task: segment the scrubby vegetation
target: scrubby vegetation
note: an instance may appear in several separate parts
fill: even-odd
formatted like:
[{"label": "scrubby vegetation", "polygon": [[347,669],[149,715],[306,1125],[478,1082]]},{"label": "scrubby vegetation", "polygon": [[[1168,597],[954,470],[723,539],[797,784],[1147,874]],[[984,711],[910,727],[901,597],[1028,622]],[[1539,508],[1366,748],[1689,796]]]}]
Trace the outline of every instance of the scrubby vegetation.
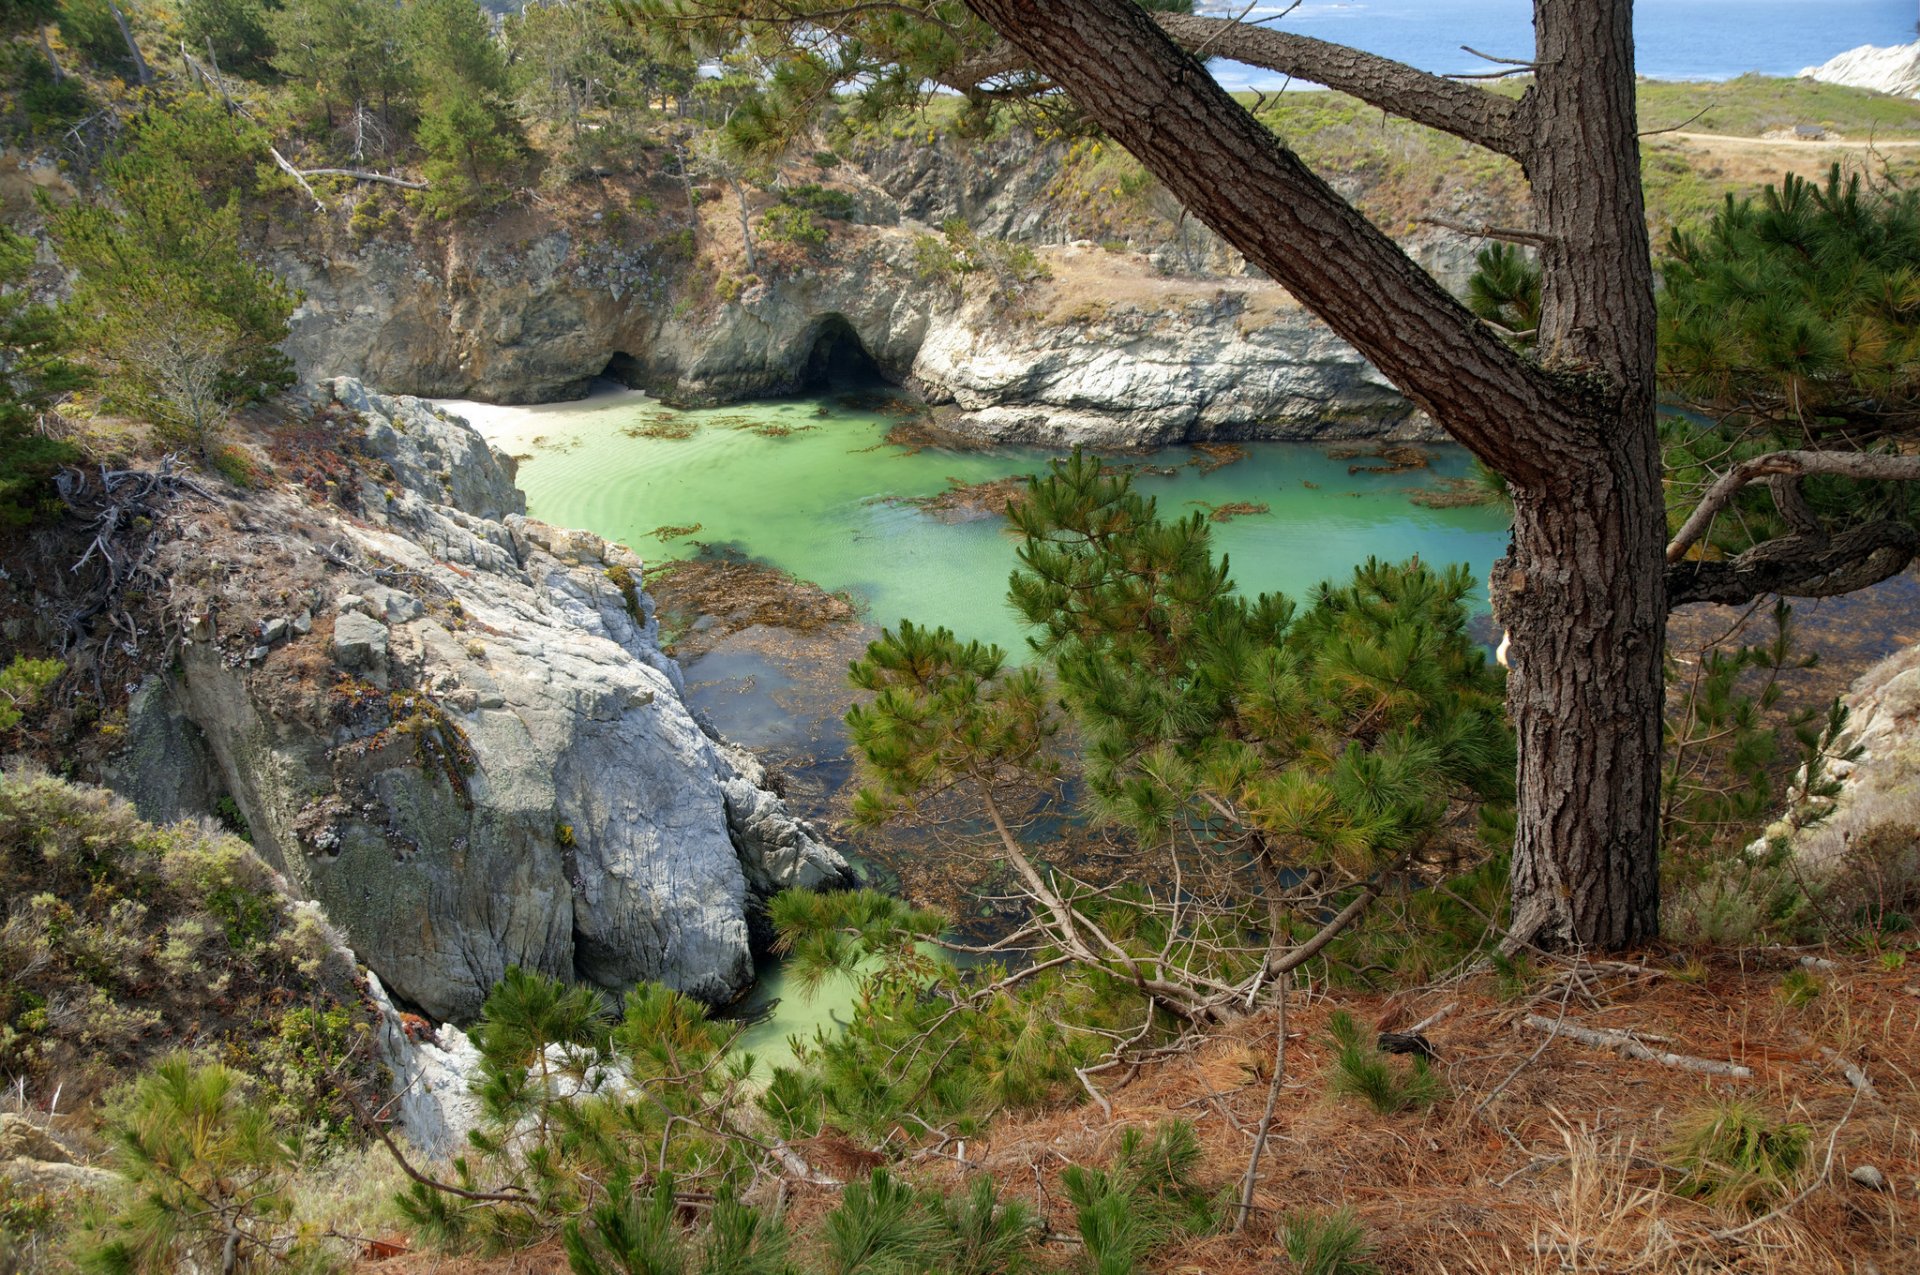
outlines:
[{"label": "scrubby vegetation", "polygon": [[183,1049],[200,1050],[248,1070],[273,1118],[290,1127],[343,1129],[351,1120],[341,1092],[372,1074],[364,1035],[369,1021],[351,968],[313,909],[294,906],[249,846],[226,833],[185,824],[163,829],[144,823],[120,800],[55,779],[0,775],[0,894],[8,903],[0,929],[0,1072],[36,1092],[59,1086],[81,1101],[152,1059]]}]

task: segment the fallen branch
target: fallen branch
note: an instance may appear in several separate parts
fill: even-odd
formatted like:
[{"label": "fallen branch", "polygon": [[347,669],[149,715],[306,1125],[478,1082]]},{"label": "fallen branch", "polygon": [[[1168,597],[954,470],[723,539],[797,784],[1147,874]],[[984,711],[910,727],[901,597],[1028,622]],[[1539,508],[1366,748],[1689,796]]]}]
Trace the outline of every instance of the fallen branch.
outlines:
[{"label": "fallen branch", "polygon": [[[1282,972],[1278,977],[1276,1002],[1278,1008],[1275,1057],[1265,1108],[1255,1136],[1254,1145],[1244,1179],[1233,1230],[1237,1233],[1243,1229],[1252,1208],[1259,1164],[1266,1144],[1284,1077],[1286,1058],[1288,973]],[[1442,1010],[1436,1019],[1448,1011]]]},{"label": "fallen branch", "polygon": [[1735,1078],[1752,1078],[1752,1070],[1742,1065],[1652,1049],[1631,1035],[1617,1031],[1584,1027],[1530,1014],[1523,1020],[1526,1026],[1552,1036],[1559,1035],[1596,1048],[1608,1049],[1628,1057],[1686,1070]]},{"label": "fallen branch", "polygon": [[339,168],[317,168],[300,171],[296,176],[305,177],[337,176],[361,181],[386,184],[411,190],[425,190],[430,188],[428,183],[412,181],[397,177],[364,170]]},{"label": "fallen branch", "polygon": [[1666,548],[1667,561],[1678,562],[1706,530],[1711,521],[1744,487],[1765,478],[1822,474],[1865,480],[1909,481],[1920,480],[1920,457],[1867,453],[1790,450],[1769,453],[1741,462],[1713,484]]},{"label": "fallen branch", "polygon": [[1832,1064],[1838,1067],[1850,1085],[1860,1094],[1877,1100],[1879,1096],[1877,1090],[1863,1070],[1847,1060],[1835,1050],[1822,1046],[1820,1050],[1823,1056]]}]

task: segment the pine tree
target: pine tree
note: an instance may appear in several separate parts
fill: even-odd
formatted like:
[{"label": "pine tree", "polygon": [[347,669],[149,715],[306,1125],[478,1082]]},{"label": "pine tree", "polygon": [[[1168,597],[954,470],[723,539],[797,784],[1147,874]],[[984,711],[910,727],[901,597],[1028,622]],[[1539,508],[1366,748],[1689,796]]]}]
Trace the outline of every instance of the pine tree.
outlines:
[{"label": "pine tree", "polygon": [[103,166],[110,199],[75,204],[51,216],[49,226],[62,260],[79,275],[68,309],[87,360],[100,375],[101,399],[114,410],[145,417],[179,440],[210,453],[231,409],[291,384],[291,365],[281,348],[296,298],[270,271],[248,259],[240,244],[241,186],[224,186],[218,174],[233,152],[214,139],[237,126],[215,109],[204,133],[161,114],[134,128],[125,147]]},{"label": "pine tree", "polygon": [[421,117],[416,136],[427,157],[422,168],[431,188],[419,196],[421,204],[442,218],[484,209],[504,195],[500,181],[521,156],[520,146],[491,105],[472,97],[448,92],[435,98]]},{"label": "pine tree", "polygon": [[[1281,595],[1239,596],[1199,513],[1171,522],[1095,459],[1077,454],[1033,483],[1010,515],[1025,538],[1009,597],[1034,631],[1029,645],[1043,664],[1009,669],[1002,651],[904,622],[872,645],[850,676],[875,697],[847,714],[851,737],[869,785],[856,799],[855,816],[874,822],[936,795],[964,792],[982,805],[996,847],[1016,872],[1050,941],[1066,956],[1144,992],[1177,1016],[1207,1019],[1313,955],[1361,913],[1395,873],[1446,848],[1472,851],[1474,814],[1511,800],[1513,749],[1500,709],[1501,679],[1465,632],[1468,572],[1366,562],[1347,586],[1320,585],[1304,612]],[[1129,827],[1148,862],[1174,861],[1188,897],[1227,900],[1220,911],[1185,905],[1176,924],[1137,893],[1081,898],[1037,868],[1016,831],[1026,793],[1051,784],[1066,767],[1057,702],[1068,711],[1093,813]]]},{"label": "pine tree", "polygon": [[64,395],[84,383],[84,372],[65,357],[71,337],[66,322],[56,308],[34,303],[26,286],[33,259],[33,243],[8,229],[0,228],[0,525],[22,525],[54,507],[48,480],[61,464],[78,460],[78,450],[38,431],[39,418]]},{"label": "pine tree", "polygon": [[276,48],[268,29],[268,10],[261,0],[184,0],[180,12],[183,36],[196,54],[210,47],[221,71],[228,74],[255,77],[269,70]]}]

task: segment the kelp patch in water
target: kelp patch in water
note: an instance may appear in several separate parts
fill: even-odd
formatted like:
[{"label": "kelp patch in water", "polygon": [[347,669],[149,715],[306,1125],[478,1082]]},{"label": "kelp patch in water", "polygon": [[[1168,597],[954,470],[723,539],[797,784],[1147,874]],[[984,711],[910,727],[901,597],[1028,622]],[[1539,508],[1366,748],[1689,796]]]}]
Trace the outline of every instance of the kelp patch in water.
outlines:
[{"label": "kelp patch in water", "polygon": [[1263,502],[1230,502],[1215,504],[1201,500],[1189,500],[1187,504],[1200,506],[1204,510],[1209,521],[1216,523],[1226,523],[1237,517],[1263,515],[1271,513],[1271,507]]},{"label": "kelp patch in water", "polygon": [[1472,477],[1441,478],[1434,485],[1404,489],[1410,501],[1414,504],[1425,508],[1440,509],[1460,508],[1494,504],[1498,498],[1498,494],[1482,481]]},{"label": "kelp patch in water", "polygon": [[671,440],[682,441],[692,437],[698,429],[698,424],[694,418],[675,412],[661,412],[648,415],[634,424],[621,428],[619,432],[626,437],[636,439]]},{"label": "kelp patch in water", "polygon": [[897,502],[914,506],[946,523],[968,522],[1007,516],[1011,508],[1025,501],[1030,475],[1020,474],[973,483],[954,476],[948,476],[949,489],[931,496],[902,498]]},{"label": "kelp patch in water", "polygon": [[1369,474],[1390,474],[1426,469],[1432,464],[1432,456],[1425,448],[1409,444],[1363,443],[1337,444],[1326,449],[1327,458],[1338,460],[1345,459],[1376,458],[1386,463],[1375,465],[1349,465],[1348,475]]},{"label": "kelp patch in water", "polygon": [[1192,444],[1192,450],[1197,454],[1186,463],[1195,467],[1203,474],[1210,474],[1229,465],[1245,460],[1250,454],[1245,446],[1235,443],[1203,443]]},{"label": "kelp patch in water", "polygon": [[696,659],[726,635],[757,625],[783,628],[798,633],[809,633],[856,620],[858,612],[849,596],[827,591],[773,567],[722,551],[705,550],[696,558],[664,563],[649,570],[645,587],[654,600],[673,654],[684,661]]}]

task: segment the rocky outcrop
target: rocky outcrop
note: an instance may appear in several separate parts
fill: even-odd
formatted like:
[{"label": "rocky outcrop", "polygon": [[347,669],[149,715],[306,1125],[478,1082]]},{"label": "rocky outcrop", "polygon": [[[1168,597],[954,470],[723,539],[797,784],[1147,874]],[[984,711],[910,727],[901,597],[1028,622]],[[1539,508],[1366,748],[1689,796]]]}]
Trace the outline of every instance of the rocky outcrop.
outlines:
[{"label": "rocky outcrop", "polygon": [[596,271],[574,268],[575,243],[559,230],[515,251],[497,246],[478,253],[457,279],[384,244],[332,262],[323,270],[290,272],[306,296],[288,348],[309,379],[344,375],[421,395],[517,403],[575,396],[604,371],[675,403],[710,403],[799,391],[833,342],[846,342],[880,374],[948,407],[948,427],[993,438],[1135,445],[1220,437],[1313,438],[1420,434],[1409,405],[1351,348],[1265,280],[1163,278],[1146,258],[1072,245],[1042,251],[1040,260],[1072,287],[1041,282],[1034,297],[1008,297],[979,279],[963,290],[927,279],[917,256],[936,235],[911,225],[836,227],[831,261],[752,282],[730,301],[656,308],[643,290],[620,297]]},{"label": "rocky outcrop", "polygon": [[956,317],[935,322],[914,363],[910,384],[936,406],[945,427],[1001,441],[1137,446],[1220,438],[1327,439],[1361,437],[1426,438],[1438,432],[1362,357],[1274,284],[1257,280],[1172,281],[1090,245],[1069,245],[1043,256],[1052,276],[1021,300],[1029,316],[1020,323],[999,322],[1000,299],[975,296]]},{"label": "rocky outcrop", "polygon": [[1798,73],[1801,77],[1834,84],[1868,89],[1903,97],[1920,97],[1920,41],[1912,44],[1886,47],[1863,45],[1839,54],[1822,64],[1805,68]]},{"label": "rocky outcrop", "polygon": [[1896,652],[1858,677],[1847,696],[1848,724],[1839,746],[1843,752],[1859,750],[1853,758],[1834,757],[1828,770],[1842,785],[1829,816],[1798,832],[1786,821],[1769,828],[1768,837],[1788,836],[1797,859],[1812,873],[1830,876],[1866,871],[1876,877],[1880,888],[1893,891],[1920,888],[1920,645]]},{"label": "rocky outcrop", "polygon": [[186,636],[176,674],[145,695],[127,725],[132,747],[114,778],[134,798],[192,792],[176,771],[205,756],[264,857],[285,873],[296,892],[321,902],[357,954],[397,996],[438,1018],[467,1019],[510,964],[616,989],[650,978],[716,1002],[732,998],[752,981],[748,912],[784,886],[830,886],[845,879],[845,863],[758,786],[735,754],[703,734],[680,699],[678,667],[660,652],[638,558],[620,546],[527,519],[509,467],[465,423],[416,400],[387,398],[342,380],[330,384],[341,450],[360,450],[367,475],[345,498],[354,516],[290,491],[255,492],[245,504],[188,517],[156,565],[172,578]]}]

